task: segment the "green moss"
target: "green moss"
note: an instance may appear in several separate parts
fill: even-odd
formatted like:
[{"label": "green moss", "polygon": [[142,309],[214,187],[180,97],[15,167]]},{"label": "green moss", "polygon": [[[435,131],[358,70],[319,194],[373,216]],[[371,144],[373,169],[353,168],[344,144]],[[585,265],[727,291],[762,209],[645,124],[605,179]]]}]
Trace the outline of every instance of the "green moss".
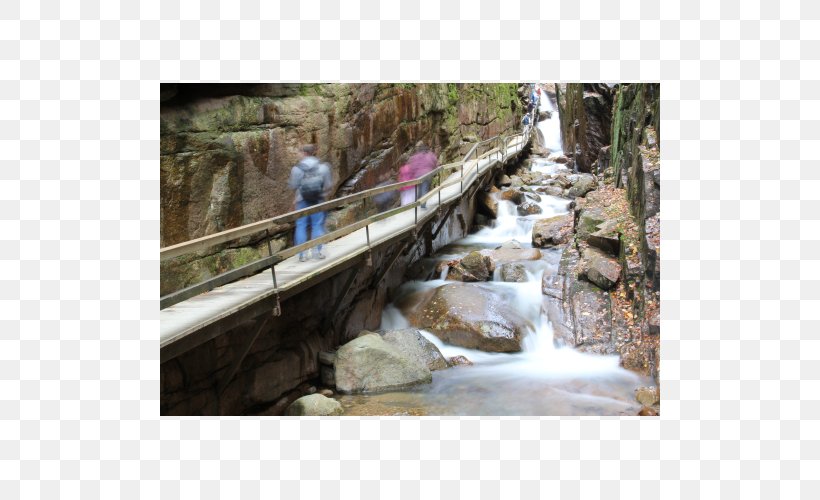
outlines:
[{"label": "green moss", "polygon": [[459,92],[456,83],[448,83],[447,85],[448,93],[448,97],[450,101],[451,105],[456,104],[459,98]]}]

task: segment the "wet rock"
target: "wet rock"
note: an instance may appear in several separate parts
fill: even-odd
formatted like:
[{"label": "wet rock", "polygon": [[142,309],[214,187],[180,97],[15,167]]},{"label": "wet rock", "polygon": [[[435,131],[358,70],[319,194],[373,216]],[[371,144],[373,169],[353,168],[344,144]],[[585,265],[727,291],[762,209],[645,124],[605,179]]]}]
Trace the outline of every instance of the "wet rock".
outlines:
[{"label": "wet rock", "polygon": [[542,213],[541,207],[535,203],[530,202],[526,201],[517,207],[517,211],[520,215],[524,216],[531,215],[536,215]]},{"label": "wet rock", "polygon": [[522,337],[531,326],[527,320],[505,305],[509,298],[497,290],[481,286],[464,284],[448,284],[435,289],[433,296],[418,310],[405,312],[412,325],[430,331],[445,342],[463,347],[492,352],[517,352],[521,350]]},{"label": "wet rock", "polygon": [[591,245],[613,256],[618,256],[620,253],[620,236],[616,228],[616,222],[612,220],[608,220],[599,225],[599,230],[589,235],[586,241]]},{"label": "wet rock", "polygon": [[519,188],[525,185],[525,183],[523,179],[519,176],[515,175],[511,177],[510,187],[517,188]]},{"label": "wet rock", "polygon": [[636,390],[636,400],[644,406],[652,407],[660,402],[660,397],[658,388],[654,386],[650,387],[641,387]]},{"label": "wet rock", "polygon": [[485,255],[489,255],[492,259],[496,266],[509,262],[524,260],[537,260],[541,259],[542,255],[539,249],[535,248],[529,248],[513,249],[502,248],[494,250],[481,250],[480,252]]},{"label": "wet rock", "polygon": [[523,192],[517,190],[509,189],[501,192],[500,199],[504,200],[509,201],[517,205],[521,204],[526,200]]},{"label": "wet rock", "polygon": [[645,406],[641,408],[642,409],[638,412],[638,416],[659,416],[659,413],[654,409],[650,407]]},{"label": "wet rock", "polygon": [[555,163],[562,164],[566,164],[569,160],[570,159],[561,152],[554,152],[548,156],[547,160]]},{"label": "wet rock", "polygon": [[335,365],[336,390],[343,393],[364,392],[373,392],[405,388],[432,381],[432,375],[426,365],[400,351],[392,345],[386,342],[377,334],[365,334],[347,343],[338,350]]},{"label": "wet rock", "polygon": [[505,174],[498,178],[497,184],[498,186],[509,187],[512,183],[512,179],[508,176]]},{"label": "wet rock", "polygon": [[507,282],[526,282],[527,280],[526,268],[522,264],[514,263],[504,263],[500,269],[500,273],[502,281]]},{"label": "wet rock", "polygon": [[586,174],[579,176],[578,180],[568,189],[568,195],[573,198],[585,196],[588,192],[596,188],[596,182],[593,176],[589,174]]},{"label": "wet rock", "polygon": [[416,329],[389,330],[381,335],[384,341],[391,345],[404,354],[427,366],[429,370],[433,371],[448,368],[447,361],[436,346],[428,340]]},{"label": "wet rock", "polygon": [[573,183],[566,174],[558,174],[553,177],[551,182],[563,188],[563,189],[567,189],[571,187]]},{"label": "wet rock", "polygon": [[532,234],[532,242],[533,246],[541,248],[549,246],[559,245],[568,242],[572,233],[572,218],[570,214],[566,214],[536,221],[533,227]]},{"label": "wet rock", "polygon": [[546,180],[546,176],[540,172],[523,172],[520,176],[523,181],[525,185],[520,188],[522,190],[527,190],[529,185],[539,184]]},{"label": "wet rock", "polygon": [[510,240],[503,243],[498,247],[495,249],[513,249],[518,250],[522,248],[521,243],[516,240]]},{"label": "wet rock", "polygon": [[557,185],[546,185],[548,186],[539,187],[537,190],[545,195],[561,197],[565,194],[563,188]]},{"label": "wet rock", "polygon": [[492,219],[496,219],[498,211],[498,200],[490,193],[481,191],[476,195],[477,206],[477,210],[482,214]]},{"label": "wet rock", "polygon": [[539,110],[539,114],[538,119],[540,121],[551,119],[551,112],[547,110]]},{"label": "wet rock", "polygon": [[332,390],[328,389],[323,389],[318,393],[326,397],[330,397],[333,396],[334,392]]},{"label": "wet rock", "polygon": [[312,394],[300,398],[293,402],[287,409],[285,414],[288,416],[335,416],[344,414],[340,403],[321,394]]},{"label": "wet rock", "polygon": [[461,261],[461,265],[470,273],[481,281],[484,281],[490,279],[495,269],[495,265],[492,258],[477,251],[473,251],[466,255]]},{"label": "wet rock", "polygon": [[495,264],[490,256],[483,254],[478,251],[473,251],[459,261],[452,261],[447,264],[449,267],[446,278],[448,280],[468,282],[486,281],[490,279],[495,269]]},{"label": "wet rock", "polygon": [[529,192],[525,192],[525,195],[526,199],[536,202],[538,202],[542,201],[542,197],[540,195],[527,191]]},{"label": "wet rock", "polygon": [[578,276],[588,280],[604,290],[608,290],[614,287],[620,276],[622,268],[621,263],[616,259],[608,256],[598,249],[590,246],[583,251],[581,262],[581,271]]},{"label": "wet rock", "polygon": [[450,367],[461,366],[472,366],[473,364],[469,359],[462,355],[459,355],[448,358],[448,364]]}]

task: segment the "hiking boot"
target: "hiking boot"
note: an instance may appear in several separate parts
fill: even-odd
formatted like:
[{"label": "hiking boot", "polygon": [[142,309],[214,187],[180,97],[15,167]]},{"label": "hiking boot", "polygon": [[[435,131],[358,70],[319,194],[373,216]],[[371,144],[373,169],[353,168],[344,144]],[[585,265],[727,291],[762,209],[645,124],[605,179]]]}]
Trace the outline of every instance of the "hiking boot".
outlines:
[{"label": "hiking boot", "polygon": [[299,262],[304,262],[308,260],[304,254],[302,253],[300,253],[299,256]]},{"label": "hiking boot", "polygon": [[319,251],[316,251],[314,255],[315,258],[319,260],[322,260],[326,258],[326,256]]}]

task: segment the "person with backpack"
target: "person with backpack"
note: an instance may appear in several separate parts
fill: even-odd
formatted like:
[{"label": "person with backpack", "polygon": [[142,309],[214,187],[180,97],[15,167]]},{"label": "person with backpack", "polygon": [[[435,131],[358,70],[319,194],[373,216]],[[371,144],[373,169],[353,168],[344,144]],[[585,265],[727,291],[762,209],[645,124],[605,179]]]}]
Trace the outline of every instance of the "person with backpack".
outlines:
[{"label": "person with backpack", "polygon": [[[302,159],[292,168],[288,184],[289,188],[295,191],[295,209],[300,210],[323,202],[328,199],[332,185],[332,178],[329,166],[315,157],[316,147],[311,143],[301,148]],[[317,238],[325,234],[325,212],[318,212],[298,219],[297,218],[294,239],[294,245],[299,245],[307,241],[307,226],[311,227],[311,239]],[[318,259],[324,259],[325,255],[321,253],[322,247],[321,243],[314,248],[314,257]],[[300,252],[298,261],[303,262],[307,260],[305,252]]]}]

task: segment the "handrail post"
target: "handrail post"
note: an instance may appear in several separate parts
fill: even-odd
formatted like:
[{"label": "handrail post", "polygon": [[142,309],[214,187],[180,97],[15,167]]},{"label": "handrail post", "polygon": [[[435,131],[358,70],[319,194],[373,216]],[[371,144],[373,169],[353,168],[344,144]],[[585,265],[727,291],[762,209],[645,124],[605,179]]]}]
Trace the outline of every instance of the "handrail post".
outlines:
[{"label": "handrail post", "polygon": [[[270,239],[269,230],[265,228],[265,233],[267,242],[267,246],[269,251],[269,256],[273,255],[271,243]],[[275,264],[271,264],[271,270],[274,289],[278,288],[277,283],[275,272]]]},{"label": "handrail post", "polygon": [[441,202],[442,180],[441,181],[442,174],[442,169],[440,169],[437,174],[438,182],[438,208],[439,214],[441,211]]}]

